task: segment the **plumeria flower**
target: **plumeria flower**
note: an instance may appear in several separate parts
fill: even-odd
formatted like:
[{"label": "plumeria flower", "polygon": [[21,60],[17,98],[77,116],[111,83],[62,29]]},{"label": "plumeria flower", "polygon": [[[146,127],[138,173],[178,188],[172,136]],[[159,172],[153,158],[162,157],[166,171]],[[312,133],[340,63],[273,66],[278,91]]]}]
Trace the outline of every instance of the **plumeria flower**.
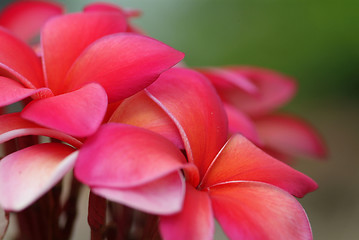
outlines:
[{"label": "plumeria flower", "polygon": [[[2,142],[24,135],[43,135],[53,137],[69,144],[51,143],[35,145],[6,156],[0,161],[0,177],[7,180],[1,182],[1,205],[7,210],[19,211],[29,205],[54,185],[73,165],[77,154],[76,150],[82,143],[82,138],[93,134],[101,124],[107,110],[108,103],[118,102],[141,90],[155,81],[161,73],[177,63],[184,57],[182,53],[154,39],[136,34],[123,32],[126,28],[126,18],[118,12],[95,12],[77,13],[54,17],[46,23],[41,32],[41,61],[29,46],[4,29],[0,29],[0,66],[2,75],[0,79],[0,106],[6,106],[29,97],[33,99],[21,113],[1,115],[1,134]],[[28,178],[33,180],[33,187],[28,187]],[[20,190],[24,193],[19,198]]]},{"label": "plumeria flower", "polygon": [[[163,73],[156,82],[144,91],[125,100],[114,112],[110,120],[111,124],[105,125],[98,132],[101,136],[94,136],[84,144],[75,167],[75,175],[99,195],[130,206],[135,202],[141,203],[136,208],[149,213],[160,215],[160,229],[163,239],[213,239],[214,219],[215,216],[230,239],[311,239],[312,235],[307,217],[303,209],[293,196],[301,197],[317,188],[316,183],[306,176],[264,153],[242,136],[234,135],[226,144],[227,134],[227,126],[226,115],[221,102],[214,89],[205,77],[193,70],[174,68]],[[152,179],[166,179],[183,165],[186,181],[186,191],[181,212],[171,215],[160,210],[166,205],[162,199],[158,199],[155,206],[147,202],[158,197],[144,190],[139,196],[138,192],[130,197],[122,193],[131,190],[140,183],[154,183]],[[172,147],[185,148],[188,163],[178,155],[178,151]],[[142,146],[141,150],[134,150],[130,145]],[[155,191],[165,191],[161,184]],[[137,134],[124,134],[125,131],[133,131]],[[163,160],[170,156],[177,161]],[[126,124],[136,125],[142,128],[130,126]],[[160,134],[161,138],[153,132]],[[183,140],[179,143],[178,138]]]},{"label": "plumeria flower", "polygon": [[275,112],[278,108],[286,103],[294,96],[296,89],[296,84],[294,80],[282,74],[270,70],[253,67],[235,67],[211,68],[204,68],[198,69],[210,79],[220,96],[225,106],[229,121],[229,130],[231,134],[239,132],[255,143],[269,153],[283,160],[287,161],[296,156],[306,156],[318,158],[324,158],[326,154],[325,146],[316,131],[307,123],[303,120],[288,114],[279,114]]}]

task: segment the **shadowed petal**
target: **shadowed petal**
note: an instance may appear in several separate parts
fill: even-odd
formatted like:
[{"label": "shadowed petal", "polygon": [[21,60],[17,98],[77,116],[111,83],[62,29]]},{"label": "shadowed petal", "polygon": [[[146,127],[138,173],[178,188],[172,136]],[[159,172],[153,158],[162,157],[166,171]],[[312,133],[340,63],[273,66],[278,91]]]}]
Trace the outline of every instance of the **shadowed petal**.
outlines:
[{"label": "shadowed petal", "polygon": [[182,210],[178,213],[173,215],[165,216],[161,216],[159,226],[161,235],[163,239],[168,240],[184,240],[182,239],[191,240],[209,240],[213,239],[214,231],[214,219],[211,205],[209,197],[207,192],[198,191],[193,187],[187,183],[186,192],[184,203]]},{"label": "shadowed petal", "polygon": [[228,104],[224,104],[225,110],[227,114],[228,119],[228,123],[229,133],[232,134],[239,133],[241,134],[253,142],[257,144],[261,143],[260,142],[258,134],[254,124],[252,120],[244,113]]},{"label": "shadowed petal", "polygon": [[157,214],[164,215],[176,213],[181,210],[185,193],[185,185],[181,172],[175,172],[168,175],[145,184],[130,188],[106,188],[96,187],[92,188],[93,192],[109,200],[126,205],[151,214]]},{"label": "shadowed petal", "polygon": [[297,200],[285,191],[267,184],[255,182],[238,182],[227,184],[219,185],[210,189],[209,193],[211,198],[214,214],[224,231],[230,239],[267,240],[312,240],[312,235],[310,225],[304,210]]},{"label": "shadowed petal", "polygon": [[202,177],[210,163],[226,141],[227,135],[227,118],[221,102],[213,87],[204,76],[192,70],[178,68],[174,68],[163,73],[156,82],[147,88],[149,96],[170,116],[177,126],[182,137],[189,161],[195,163],[198,167]]},{"label": "shadowed petal", "polygon": [[123,101],[110,118],[109,122],[115,122],[128,124],[148,129],[161,135],[165,137],[174,143],[179,149],[184,149],[183,143],[180,135],[177,128],[173,122],[165,112],[155,103],[142,91]]},{"label": "shadowed petal", "polygon": [[317,184],[307,176],[285,164],[273,158],[264,152],[244,137],[240,135],[234,135],[223,148],[211,165],[201,184],[202,189],[216,184],[225,182],[243,180],[265,182],[277,186],[298,197],[302,197],[307,193],[313,191],[317,188]]},{"label": "shadowed petal", "polygon": [[126,28],[126,17],[119,13],[109,12],[93,12],[91,13],[81,13],[69,14],[59,17],[54,18],[47,22],[44,27],[41,34],[41,42],[44,59],[44,63],[48,85],[56,95],[64,86],[63,81],[69,69],[83,50],[96,40],[104,36],[118,32],[124,31]]},{"label": "shadowed petal", "polygon": [[110,102],[121,100],[132,95],[146,87],[156,80],[161,73],[181,61],[184,56],[184,54],[154,39],[136,34],[124,33],[120,33],[107,36],[97,41],[84,51],[71,68],[64,83],[70,90],[76,89],[90,82],[96,82],[101,84],[107,92]]},{"label": "shadowed petal", "polygon": [[7,74],[5,75],[10,77],[15,78],[21,82],[24,86],[29,88],[44,87],[44,82],[42,72],[41,64],[40,60],[32,49],[26,44],[20,40],[15,37],[4,28],[0,27],[0,38],[1,42],[0,47],[0,70]]},{"label": "shadowed petal", "polygon": [[45,193],[52,187],[73,167],[77,154],[76,152],[72,153],[74,149],[66,145],[57,143],[46,143],[33,146],[20,150],[5,157],[0,161],[0,204],[2,208],[11,211],[20,211],[30,205]]},{"label": "shadowed petal", "polygon": [[24,41],[28,41],[40,33],[40,29],[46,21],[52,17],[62,14],[63,10],[62,6],[58,4],[53,2],[37,1],[33,1],[21,1],[15,2],[11,4],[4,8],[0,14],[0,25],[8,29],[12,32],[18,37]]},{"label": "shadowed petal", "polygon": [[80,147],[82,143],[78,140],[72,137],[61,132],[43,127],[37,124],[24,119],[20,115],[20,113],[13,113],[9,114],[5,114],[0,116],[0,143],[3,143],[14,138],[29,135],[37,135],[46,136],[60,140],[65,142],[75,147]]},{"label": "shadowed petal", "polygon": [[9,222],[9,214],[4,211],[4,210],[0,208],[0,240],[1,238],[2,240],[5,235]]},{"label": "shadowed petal", "polygon": [[0,106],[6,106],[21,100],[26,99],[24,98],[37,94],[35,95],[46,96],[52,96],[52,93],[50,89],[46,88],[35,89],[22,87],[24,86],[23,85],[11,79],[6,78],[0,76]]},{"label": "shadowed petal", "polygon": [[326,150],[322,141],[313,128],[307,123],[300,119],[286,115],[280,115],[271,115],[263,117],[255,121],[256,126],[261,139],[266,147],[287,155],[294,156],[307,156],[320,158],[324,158],[326,155]]},{"label": "shadowed petal", "polygon": [[94,84],[89,84],[76,91],[52,97],[34,101],[27,105],[22,112],[21,116],[26,119],[37,123],[46,127],[52,128],[74,136],[81,137],[87,136],[93,134],[97,129],[101,123],[105,114],[107,105],[107,97],[105,92],[100,85],[93,83]]},{"label": "shadowed petal", "polygon": [[89,137],[82,147],[75,168],[75,174],[78,179],[91,187],[122,188],[127,188],[141,185],[162,177],[183,167],[186,161],[183,155],[172,143],[163,137],[155,133],[145,129],[129,125],[117,123],[110,123],[102,126],[93,136]]},{"label": "shadowed petal", "polygon": [[253,84],[257,87],[257,91],[254,95],[244,91],[240,91],[240,89],[217,89],[220,95],[224,101],[228,102],[239,108],[241,110],[251,116],[256,116],[265,114],[279,107],[288,101],[294,94],[296,90],[296,85],[294,80],[286,76],[270,70],[252,67],[234,67],[226,69],[232,71],[233,74],[237,74],[251,80]]}]

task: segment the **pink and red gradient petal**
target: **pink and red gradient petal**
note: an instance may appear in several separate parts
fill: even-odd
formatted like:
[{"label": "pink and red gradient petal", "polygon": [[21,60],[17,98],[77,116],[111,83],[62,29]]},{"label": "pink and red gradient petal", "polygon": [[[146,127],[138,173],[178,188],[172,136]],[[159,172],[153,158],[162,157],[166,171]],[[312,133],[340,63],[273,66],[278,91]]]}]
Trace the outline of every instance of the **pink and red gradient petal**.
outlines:
[{"label": "pink and red gradient petal", "polygon": [[31,204],[55,185],[59,182],[62,177],[72,168],[75,162],[77,154],[74,149],[66,145],[57,143],[46,143],[29,147],[18,151],[4,157],[0,162],[0,205],[5,209],[11,211],[20,211]]}]

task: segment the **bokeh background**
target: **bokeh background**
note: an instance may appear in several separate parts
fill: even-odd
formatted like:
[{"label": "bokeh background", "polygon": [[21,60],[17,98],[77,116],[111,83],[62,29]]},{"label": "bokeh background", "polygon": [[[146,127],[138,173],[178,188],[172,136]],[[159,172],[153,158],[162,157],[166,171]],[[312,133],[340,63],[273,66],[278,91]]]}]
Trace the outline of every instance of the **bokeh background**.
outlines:
[{"label": "bokeh background", "polygon": [[[312,225],[315,240],[359,239],[359,110],[359,0],[334,1],[330,0],[190,0],[118,0],[110,1],[126,7],[142,9],[143,13],[142,17],[133,21],[150,35],[186,53],[185,61],[190,66],[251,65],[269,68],[285,73],[297,79],[299,87],[297,95],[284,110],[303,117],[316,127],[326,141],[329,151],[329,156],[325,162],[302,158],[294,167],[307,174],[317,181],[320,187],[317,191],[300,200],[306,210]],[[67,6],[68,11],[79,11],[84,4],[92,2],[88,0],[57,0]],[[87,239],[86,226],[82,226],[85,232],[76,232],[75,239]],[[215,239],[226,239],[219,230]],[[12,1],[1,0],[0,7]],[[85,217],[80,221],[86,222]]]}]

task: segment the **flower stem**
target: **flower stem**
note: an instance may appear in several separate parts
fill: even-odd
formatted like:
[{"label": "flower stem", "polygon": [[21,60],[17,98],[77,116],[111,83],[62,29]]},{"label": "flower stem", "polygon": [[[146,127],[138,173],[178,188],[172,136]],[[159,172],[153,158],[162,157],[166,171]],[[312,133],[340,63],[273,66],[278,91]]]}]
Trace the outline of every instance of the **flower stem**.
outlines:
[{"label": "flower stem", "polygon": [[97,195],[92,192],[91,191],[89,197],[88,218],[88,222],[91,229],[91,240],[102,240],[104,235],[105,226],[106,218],[106,207],[107,203],[106,199],[103,198]]}]

